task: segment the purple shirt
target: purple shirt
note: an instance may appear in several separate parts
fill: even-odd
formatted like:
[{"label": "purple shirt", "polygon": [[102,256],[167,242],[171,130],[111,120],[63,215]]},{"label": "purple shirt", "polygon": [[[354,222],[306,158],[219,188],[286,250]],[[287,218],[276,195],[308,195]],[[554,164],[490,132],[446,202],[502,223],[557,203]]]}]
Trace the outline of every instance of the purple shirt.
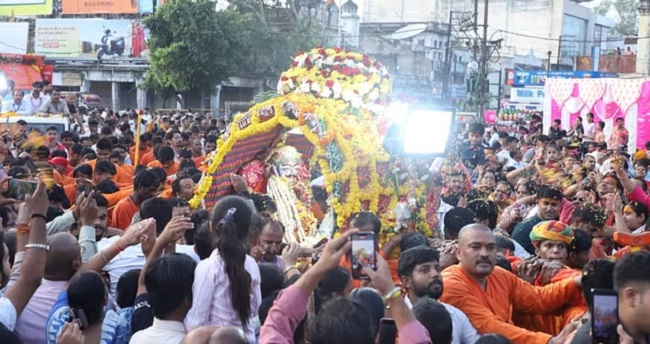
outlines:
[{"label": "purple shirt", "polygon": [[[292,285],[281,292],[269,312],[261,331],[259,339],[259,343],[265,344],[288,343],[293,343],[293,334],[295,329],[304,316],[306,311],[309,297],[304,292],[294,285]],[[399,329],[399,340],[400,344],[430,344],[431,342],[427,331],[416,319]]]},{"label": "purple shirt", "polygon": [[286,268],[286,267],[280,256],[275,256],[275,259],[272,261],[267,261],[263,260],[260,262],[265,263],[269,263],[274,264],[280,268],[280,270],[284,272],[284,271]]},{"label": "purple shirt", "polygon": [[40,286],[36,291],[23,311],[18,318],[15,327],[15,332],[24,344],[35,343],[46,343],[46,327],[50,311],[58,296],[65,288],[67,281],[52,281],[43,279]]}]

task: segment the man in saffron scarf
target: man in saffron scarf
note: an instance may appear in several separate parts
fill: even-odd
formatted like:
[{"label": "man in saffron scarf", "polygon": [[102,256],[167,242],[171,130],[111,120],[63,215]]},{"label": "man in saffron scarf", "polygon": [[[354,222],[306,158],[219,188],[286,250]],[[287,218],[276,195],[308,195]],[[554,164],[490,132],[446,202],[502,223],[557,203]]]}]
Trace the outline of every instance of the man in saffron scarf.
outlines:
[{"label": "man in saffron scarf", "polygon": [[[539,274],[532,274],[534,280],[530,282],[535,286],[543,286],[568,279],[572,279],[580,275],[582,266],[586,263],[591,244],[590,238],[585,232],[575,231],[567,225],[559,221],[544,221],[534,226],[530,234],[530,239],[535,249],[536,256],[543,260],[559,263],[564,267],[552,276],[549,283],[544,282]],[[583,316],[587,311],[587,306],[581,295],[576,295],[565,308],[545,314],[515,313],[514,320],[515,324],[532,331],[548,333],[556,336],[572,319]],[[577,244],[576,235],[580,240],[580,245]]]},{"label": "man in saffron scarf", "polygon": [[579,289],[580,277],[569,279],[543,287],[533,286],[518,278],[513,274],[499,267],[495,267],[497,258],[496,235],[487,227],[478,223],[464,227],[459,234],[459,250],[458,257],[461,264],[444,269],[445,288],[441,301],[453,305],[465,313],[480,334],[495,333],[503,335],[515,344],[561,344],[578,325],[574,321],[555,337],[545,333],[531,331],[515,326],[512,317],[513,311],[535,314],[546,314],[562,308],[581,293]]}]

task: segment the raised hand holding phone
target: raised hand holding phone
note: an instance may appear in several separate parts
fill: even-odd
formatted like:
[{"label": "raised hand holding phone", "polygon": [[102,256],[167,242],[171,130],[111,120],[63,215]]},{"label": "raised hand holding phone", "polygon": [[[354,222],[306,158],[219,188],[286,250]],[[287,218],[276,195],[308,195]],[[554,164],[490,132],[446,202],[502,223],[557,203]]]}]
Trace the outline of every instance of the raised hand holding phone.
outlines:
[{"label": "raised hand holding phone", "polygon": [[618,317],[618,294],[615,290],[603,289],[592,289],[593,301],[593,308],[591,312],[592,316],[592,337],[596,343],[607,344],[619,344],[619,337],[617,328],[619,320]]},{"label": "raised hand holding phone", "polygon": [[369,268],[375,272],[377,269],[376,238],[373,232],[359,232],[351,235],[351,243],[352,249],[351,258],[351,271],[353,279],[369,279],[363,272],[363,268]]}]

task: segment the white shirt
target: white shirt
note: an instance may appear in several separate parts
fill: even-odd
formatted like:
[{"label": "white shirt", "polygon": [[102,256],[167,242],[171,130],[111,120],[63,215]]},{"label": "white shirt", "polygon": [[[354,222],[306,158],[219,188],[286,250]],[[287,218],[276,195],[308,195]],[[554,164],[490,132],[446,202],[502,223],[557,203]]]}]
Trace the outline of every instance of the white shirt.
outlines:
[{"label": "white shirt", "polygon": [[[141,245],[138,244],[133,246],[128,247],[121,252],[106,265],[104,270],[108,272],[110,276],[110,295],[114,298],[116,298],[116,289],[119,278],[125,273],[134,269],[141,269],[144,265],[146,258],[142,251]],[[194,251],[193,246],[187,245],[176,245],[176,252],[186,254],[199,263],[200,260]],[[107,238],[105,238],[96,243],[99,251],[100,251],[114,243],[121,238],[118,236]]]},{"label": "white shirt", "polygon": [[441,200],[440,201],[440,205],[437,212],[438,217],[438,221],[440,228],[441,233],[444,237],[444,218],[447,212],[454,208],[454,207],[448,204]]},{"label": "white shirt", "polygon": [[32,93],[28,93],[30,94],[25,95],[22,102],[26,102],[30,104],[30,107],[32,111],[30,115],[32,115],[38,111],[44,104],[50,100],[49,96],[42,93],[40,93],[38,98],[34,98]]},{"label": "white shirt", "polygon": [[0,297],[0,323],[4,325],[10,332],[14,330],[17,318],[17,313],[15,307],[9,299],[5,297]]},{"label": "white shirt", "polygon": [[138,344],[177,344],[181,343],[186,335],[185,327],[182,322],[165,320],[154,318],[152,326],[146,329],[139,331],[132,336],[129,343]]},{"label": "white shirt", "polygon": [[[452,322],[452,340],[451,344],[474,344],[480,337],[477,331],[471,323],[468,318],[462,311],[455,307],[445,303],[439,302],[441,304],[446,308],[450,315]],[[404,299],[406,304],[409,309],[412,309],[413,305],[407,295]]]},{"label": "white shirt", "polygon": [[3,113],[8,112],[14,112],[22,116],[31,116],[33,112],[29,103],[24,100],[19,104],[15,104],[15,100],[11,100],[11,101],[3,103],[1,112]]},{"label": "white shirt", "polygon": [[515,161],[511,158],[511,154],[510,151],[505,150],[501,150],[498,154],[497,152],[497,159],[505,165]]},{"label": "white shirt", "polygon": [[499,135],[496,131],[490,138],[488,142],[488,143],[491,147],[495,142],[499,141]]},{"label": "white shirt", "polygon": [[515,247],[514,255],[522,259],[526,259],[530,257],[531,255],[530,253],[523,248],[523,246],[516,241],[511,239]]},{"label": "white shirt", "polygon": [[583,125],[584,134],[583,135],[583,142],[593,142],[596,134],[596,127],[595,123],[584,122]]},{"label": "white shirt", "polygon": [[[193,294],[193,305],[185,319],[186,330],[190,331],[197,327],[211,325],[220,327],[231,326],[237,327],[243,330],[242,323],[232,304],[231,295],[231,283],[225,269],[225,265],[216,248],[209,257],[198,264],[195,270],[195,277],[192,290]],[[253,258],[246,254],[244,268],[249,274],[251,279],[250,291],[250,315],[247,321],[245,336],[249,343],[256,343],[255,328],[253,320],[258,314],[258,310],[261,303],[261,277],[259,267]]]},{"label": "white shirt", "polygon": [[517,169],[520,169],[525,167],[529,165],[528,164],[522,161],[517,162],[517,161],[511,159],[506,165],[505,167],[507,168],[509,167],[513,167]]}]

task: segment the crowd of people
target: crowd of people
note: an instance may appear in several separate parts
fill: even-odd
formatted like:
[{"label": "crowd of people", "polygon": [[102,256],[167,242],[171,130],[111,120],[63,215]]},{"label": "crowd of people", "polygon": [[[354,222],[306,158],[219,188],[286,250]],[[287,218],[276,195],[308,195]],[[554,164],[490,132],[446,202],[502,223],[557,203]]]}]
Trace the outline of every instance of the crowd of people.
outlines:
[{"label": "crowd of people", "polygon": [[[439,226],[431,238],[416,230],[397,233],[382,245],[376,244],[376,269],[362,268],[363,280],[350,277],[351,235],[372,231],[378,239],[384,231],[379,214],[364,212],[353,214],[339,235],[312,248],[284,242],[284,225],[274,216],[277,209],[272,198],[251,191],[242,177],[232,175],[232,195],[220,199],[211,210],[188,206],[219,136],[224,133],[228,122],[204,113],[94,110],[79,114],[67,108],[79,129],[61,132],[54,126],[41,133],[29,131],[29,116],[6,130],[0,141],[3,193],[0,202],[0,256],[1,260],[0,343],[58,344],[97,343],[396,343],[454,343],[592,343],[593,288],[618,291],[617,343],[648,343],[650,329],[650,241],[645,228],[649,217],[650,147],[630,156],[626,147],[628,135],[620,118],[609,140],[591,114],[565,131],[557,122],[544,135],[539,117],[518,126],[486,128],[476,122],[458,128],[451,153],[429,166],[433,177],[425,181],[440,190],[435,199]],[[35,185],[23,199],[10,185]],[[328,213],[327,203],[314,200],[321,213]],[[314,195],[327,194],[322,185],[314,184]],[[28,102],[39,97],[38,84]],[[48,103],[54,102],[57,91],[53,89]],[[26,101],[15,95],[14,106]]]}]

